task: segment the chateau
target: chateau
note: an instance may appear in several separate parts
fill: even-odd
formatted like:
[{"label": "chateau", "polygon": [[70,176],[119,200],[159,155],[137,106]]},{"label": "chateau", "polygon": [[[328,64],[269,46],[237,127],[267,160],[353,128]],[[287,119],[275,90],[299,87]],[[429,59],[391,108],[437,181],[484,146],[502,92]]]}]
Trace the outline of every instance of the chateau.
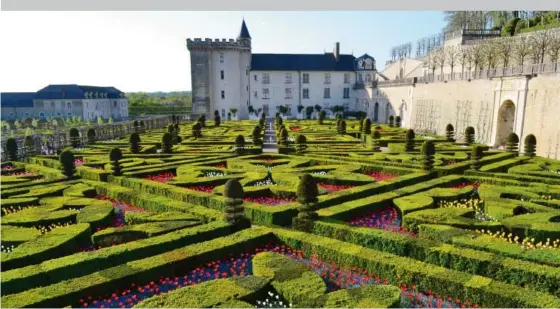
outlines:
[{"label": "chateau", "polygon": [[2,119],[5,120],[28,118],[38,118],[43,119],[57,117],[67,117],[80,116],[85,121],[94,121],[99,117],[107,120],[111,117],[115,120],[121,120],[128,117],[128,100],[123,92],[113,87],[102,87],[77,85],[73,84],[71,85],[50,85],[36,92],[20,93],[1,93],[1,105]]},{"label": "chateau", "polygon": [[287,118],[302,118],[304,111],[298,112],[298,106],[308,107],[318,105],[325,109],[337,105],[343,106],[346,111],[362,110],[370,101],[366,87],[371,87],[376,79],[377,73],[375,59],[367,54],[357,58],[340,52],[340,44],[336,42],[332,53],[314,54],[252,54],[251,49],[251,37],[244,20],[237,39],[187,39],[187,47],[190,53],[193,100],[193,114],[204,114],[211,118],[216,109],[224,119],[231,108],[237,108],[236,119],[248,119],[256,116],[249,114],[250,107],[255,110],[260,110],[268,116],[273,115],[281,105],[287,107]]}]

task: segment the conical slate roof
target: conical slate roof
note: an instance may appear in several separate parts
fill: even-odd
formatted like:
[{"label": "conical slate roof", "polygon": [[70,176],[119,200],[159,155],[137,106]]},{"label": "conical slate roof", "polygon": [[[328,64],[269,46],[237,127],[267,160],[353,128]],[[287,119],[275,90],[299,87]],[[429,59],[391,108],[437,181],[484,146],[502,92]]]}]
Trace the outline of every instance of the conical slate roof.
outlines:
[{"label": "conical slate roof", "polygon": [[240,33],[238,38],[246,38],[251,39],[251,37],[248,30],[247,26],[244,20],[242,22]]}]

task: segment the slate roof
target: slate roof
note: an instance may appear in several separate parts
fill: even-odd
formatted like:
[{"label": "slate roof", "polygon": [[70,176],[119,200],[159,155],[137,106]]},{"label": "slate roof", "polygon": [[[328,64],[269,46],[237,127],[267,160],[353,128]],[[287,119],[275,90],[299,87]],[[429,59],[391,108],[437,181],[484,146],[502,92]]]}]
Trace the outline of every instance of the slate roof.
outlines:
[{"label": "slate roof", "polygon": [[251,70],[261,70],[272,71],[276,70],[287,71],[295,71],[299,70],[306,71],[356,71],[356,58],[352,55],[340,55],[337,62],[333,53],[325,53],[323,54],[252,54],[251,65]]},{"label": "slate roof", "polygon": [[244,20],[242,22],[240,33],[238,38],[247,38],[251,39],[251,37],[249,33],[248,29]]},{"label": "slate roof", "polygon": [[8,93],[0,93],[0,103],[1,107],[33,107],[33,100],[37,94],[34,92],[27,92],[15,93],[12,92]]},{"label": "slate roof", "polygon": [[85,92],[92,92],[107,93],[109,98],[120,98],[121,91],[113,87],[109,87],[87,86],[81,85],[72,84],[68,85],[50,85],[42,89],[37,92],[37,99],[85,99]]}]

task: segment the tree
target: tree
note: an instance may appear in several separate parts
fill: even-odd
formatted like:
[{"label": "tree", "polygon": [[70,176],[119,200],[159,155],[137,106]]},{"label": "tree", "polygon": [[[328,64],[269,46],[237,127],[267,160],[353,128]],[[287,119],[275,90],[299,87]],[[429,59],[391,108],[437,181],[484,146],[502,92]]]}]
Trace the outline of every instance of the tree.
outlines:
[{"label": "tree", "polygon": [[470,145],[474,143],[475,139],[475,129],[472,127],[470,126],[465,129],[465,143],[468,145]]},{"label": "tree", "polygon": [[406,134],[405,141],[405,150],[406,152],[410,152],[414,151],[415,133],[413,129],[409,129]]},{"label": "tree", "polygon": [[8,157],[10,161],[17,161],[18,157],[18,146],[16,140],[13,138],[8,138],[5,145],[7,153],[8,153]]},{"label": "tree", "polygon": [[311,119],[311,115],[313,114],[314,108],[313,106],[307,106],[306,109],[306,113],[307,119]]},{"label": "tree", "polygon": [[388,120],[389,120],[389,127],[394,127],[394,117],[391,115]]},{"label": "tree", "polygon": [[519,137],[513,132],[509,134],[506,141],[506,151],[511,152],[517,153],[519,151],[518,147],[519,141]]},{"label": "tree", "polygon": [[472,161],[471,168],[474,170],[479,170],[481,165],[480,160],[482,159],[484,150],[483,146],[479,145],[475,145],[474,147],[473,145],[473,149],[471,157]]},{"label": "tree", "polygon": [[375,130],[374,130],[372,134],[372,148],[373,152],[380,152],[380,145],[379,141],[381,137],[379,131]]},{"label": "tree", "polygon": [[261,135],[261,127],[258,125],[254,127],[252,134],[252,138],[253,144],[257,146],[262,144]]},{"label": "tree", "polygon": [[457,60],[461,66],[461,71],[462,75],[464,73],[464,69],[468,62],[468,54],[469,56],[468,46],[464,45],[460,45],[458,48],[458,53]]},{"label": "tree", "polygon": [[109,158],[111,162],[111,167],[113,172],[113,176],[122,176],[120,163],[119,161],[123,158],[122,152],[119,147],[116,147],[110,150]]},{"label": "tree", "polygon": [[366,135],[370,135],[371,133],[371,125],[372,123],[370,119],[368,118],[366,118],[364,122],[363,129],[362,127],[362,132]]},{"label": "tree", "polygon": [[489,69],[493,69],[495,68],[499,58],[499,52],[496,44],[495,41],[486,41],[482,46],[483,51],[485,56],[484,59],[486,64]]},{"label": "tree", "polygon": [[427,171],[431,171],[433,168],[434,163],[435,147],[433,141],[427,140],[422,144],[421,151],[423,155],[423,170]]},{"label": "tree", "polygon": [[245,140],[243,135],[238,135],[235,139],[235,147],[236,145],[235,151],[237,155],[243,155],[244,151],[245,144]]},{"label": "tree", "polygon": [[518,66],[523,66],[526,58],[528,57],[531,52],[531,44],[530,39],[526,36],[522,36],[518,38],[517,38],[513,46],[513,51],[516,57],[517,62]]},{"label": "tree", "polygon": [[550,43],[547,50],[547,53],[549,57],[550,62],[554,63],[558,62],[560,54],[560,34],[556,33],[556,34],[552,36]]},{"label": "tree", "polygon": [[66,176],[68,178],[72,178],[74,175],[76,171],[74,154],[69,150],[65,150],[60,154],[59,161],[61,165],[62,174]]},{"label": "tree", "polygon": [[95,142],[96,140],[96,133],[95,129],[91,128],[87,130],[87,133],[88,143],[91,144]]},{"label": "tree", "polygon": [[298,212],[297,217],[294,217],[293,222],[293,228],[300,231],[311,232],[313,223],[318,217],[315,209],[315,205],[318,200],[317,198],[318,194],[318,189],[316,181],[310,174],[305,174],[300,177],[299,183],[297,189],[297,200],[301,205],[297,208]]},{"label": "tree", "polygon": [[[248,106],[248,112],[250,116],[252,114],[255,113],[255,110],[253,106],[251,105]],[[216,110],[215,113],[217,112]]]},{"label": "tree", "polygon": [[454,128],[452,124],[448,124],[446,127],[446,137],[447,141],[453,142],[454,140]]},{"label": "tree", "polygon": [[446,54],[444,48],[442,47],[439,48],[433,51],[434,57],[434,62],[435,60],[437,66],[440,68],[440,74],[443,75],[443,69],[445,66],[447,62]]},{"label": "tree", "polygon": [[277,108],[279,112],[282,116],[286,116],[288,112],[288,108],[286,106],[280,105],[282,106],[278,106]]},{"label": "tree", "polygon": [[531,40],[531,45],[534,50],[534,59],[535,63],[543,63],[545,56],[553,38],[553,35],[551,31],[547,29],[548,30],[538,31],[534,33],[534,34],[530,36]]},{"label": "tree", "polygon": [[340,134],[344,135],[345,133],[346,135],[346,121],[344,120],[343,119],[340,123]]},{"label": "tree", "polygon": [[225,202],[225,206],[224,210],[225,214],[225,221],[232,225],[237,226],[241,224],[248,224],[250,227],[250,221],[246,217],[244,213],[243,201],[244,193],[243,187],[237,179],[230,179],[225,183],[223,194],[226,199]]},{"label": "tree", "polygon": [[326,115],[326,112],[323,110],[321,110],[318,115],[318,124],[321,125],[323,124],[324,119]]},{"label": "tree", "polygon": [[173,148],[172,142],[172,138],[171,134],[167,133],[164,133],[161,140],[162,148],[163,153],[172,153],[172,146]]},{"label": "tree", "polygon": [[316,104],[314,107],[317,112],[317,113],[321,112],[322,108],[319,104]]},{"label": "tree", "polygon": [[73,148],[78,148],[80,145],[80,134],[77,128],[71,128],[69,132],[69,134],[70,142]]},{"label": "tree", "polygon": [[528,134],[530,135],[527,135],[524,141],[524,153],[525,155],[530,157],[534,157],[536,152],[536,142],[537,144],[536,137],[532,134]]},{"label": "tree", "polygon": [[454,72],[454,68],[457,64],[458,59],[460,56],[460,52],[458,47],[453,45],[445,48],[445,57],[451,69],[451,74],[455,73]]},{"label": "tree", "polygon": [[307,140],[305,136],[301,134],[298,134],[295,141],[296,145],[296,152],[299,154],[301,154],[306,150],[307,146]]},{"label": "tree", "polygon": [[298,114],[301,114],[302,112],[305,108],[303,105],[298,105],[297,108]]},{"label": "tree", "polygon": [[400,128],[402,124],[402,121],[400,116],[397,116],[395,119],[395,126],[398,128]]},{"label": "tree", "polygon": [[140,138],[139,133],[135,132],[131,134],[129,140],[130,145],[130,149],[131,153],[136,154],[140,152],[140,142],[141,142]]},{"label": "tree", "polygon": [[230,108],[229,110],[233,116],[234,117],[236,117],[236,114],[238,110],[237,108]]},{"label": "tree", "polygon": [[510,42],[508,41],[510,40],[500,39],[495,43],[496,45],[496,49],[498,56],[500,59],[503,67],[505,68],[509,67],[511,56],[513,52]]},{"label": "tree", "polygon": [[173,124],[169,124],[167,128],[168,132],[171,136],[172,138],[172,142],[175,143],[176,143],[177,139],[177,133]]}]

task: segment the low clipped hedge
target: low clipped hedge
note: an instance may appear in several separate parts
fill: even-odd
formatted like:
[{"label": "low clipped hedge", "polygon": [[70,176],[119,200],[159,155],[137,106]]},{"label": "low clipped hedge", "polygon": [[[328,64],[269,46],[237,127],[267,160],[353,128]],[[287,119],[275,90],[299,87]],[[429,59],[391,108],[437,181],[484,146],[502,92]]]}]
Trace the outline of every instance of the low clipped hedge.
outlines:
[{"label": "low clipped hedge", "polygon": [[137,224],[152,222],[182,221],[200,221],[199,217],[187,213],[177,212],[149,213],[136,212],[125,212],[125,222],[130,225]]},{"label": "low clipped hedge", "polygon": [[[75,303],[78,298],[83,295],[101,295],[114,290],[119,289],[131,282],[146,282],[162,276],[171,276],[182,273],[204,263],[218,259],[228,255],[242,253],[244,249],[256,246],[271,239],[272,233],[262,229],[247,229],[225,237],[191,245],[170,251],[166,248],[167,252],[143,258],[136,256],[137,260],[120,261],[120,265],[112,267],[104,267],[98,271],[79,277],[80,273],[73,273],[73,278],[46,286],[30,289],[20,293],[7,295],[2,297],[2,305],[9,308],[40,307],[60,307]],[[125,255],[132,255],[129,251]]]},{"label": "low clipped hedge", "polygon": [[507,172],[509,168],[522,164],[530,159],[529,157],[515,157],[515,158],[503,160],[501,161],[485,165],[480,168],[480,171],[485,172]]},{"label": "low clipped hedge", "polygon": [[224,222],[217,221],[189,229],[181,230],[155,237],[140,240],[113,247],[104,248],[93,252],[85,252],[59,258],[48,260],[42,263],[8,271],[3,271],[1,280],[2,288],[2,295],[17,293],[42,286],[52,285],[65,280],[85,275],[131,261],[148,257],[193,244],[228,235],[235,231],[231,226]]},{"label": "low clipped hedge", "polygon": [[7,225],[3,225],[1,229],[0,229],[2,244],[5,247],[17,246],[25,242],[29,241],[38,237],[42,234],[40,231],[34,228],[29,228],[19,227]]},{"label": "low clipped hedge", "polygon": [[349,265],[362,268],[381,277],[386,277],[395,285],[399,286],[403,283],[416,284],[419,290],[429,290],[442,295],[453,295],[462,299],[469,299],[473,302],[485,307],[512,307],[555,308],[560,306],[560,299],[550,294],[501,282],[489,278],[432,265],[404,257],[367,248],[333,239],[315,235],[283,229],[275,229],[274,234],[285,244],[295,249],[300,249],[307,255],[316,254],[322,259],[326,259],[341,265]]},{"label": "low clipped hedge", "polygon": [[342,289],[322,296],[315,301],[314,307],[319,308],[401,308],[401,292],[399,288],[395,286],[383,285],[370,285],[353,288]]},{"label": "low clipped hedge", "polygon": [[40,165],[32,164],[25,164],[25,169],[30,172],[36,173],[41,175],[47,180],[57,180],[67,178],[62,173],[60,169],[48,167]]}]

